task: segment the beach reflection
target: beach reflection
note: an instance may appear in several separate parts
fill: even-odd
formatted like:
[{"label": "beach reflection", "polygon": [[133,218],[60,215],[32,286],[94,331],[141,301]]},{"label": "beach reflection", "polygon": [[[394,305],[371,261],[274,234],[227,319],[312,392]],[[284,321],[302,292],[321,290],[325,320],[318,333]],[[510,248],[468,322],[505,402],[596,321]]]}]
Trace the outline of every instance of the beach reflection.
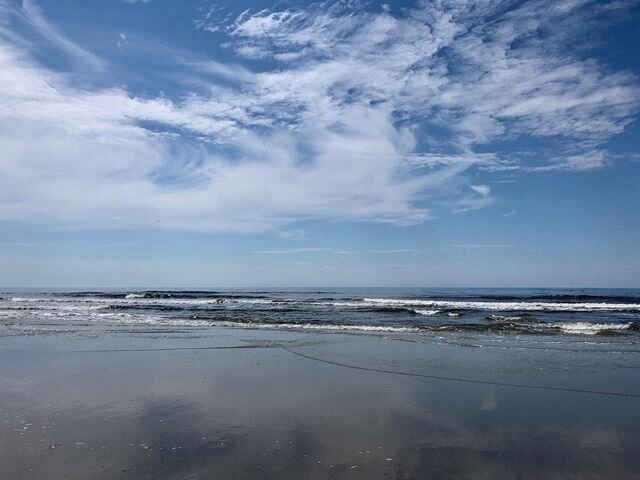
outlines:
[{"label": "beach reflection", "polygon": [[[150,352],[106,352],[87,355],[61,351],[43,361],[42,354],[5,355],[2,376],[7,387],[0,394],[3,429],[0,434],[1,473],[3,478],[176,478],[272,479],[329,478],[564,478],[637,478],[640,462],[635,453],[640,435],[636,400],[448,383],[348,369],[303,360],[275,347],[237,350]],[[366,351],[367,338],[341,337],[331,350]],[[388,362],[399,368],[397,357],[415,363],[417,350],[399,342],[391,347],[397,355]]]}]

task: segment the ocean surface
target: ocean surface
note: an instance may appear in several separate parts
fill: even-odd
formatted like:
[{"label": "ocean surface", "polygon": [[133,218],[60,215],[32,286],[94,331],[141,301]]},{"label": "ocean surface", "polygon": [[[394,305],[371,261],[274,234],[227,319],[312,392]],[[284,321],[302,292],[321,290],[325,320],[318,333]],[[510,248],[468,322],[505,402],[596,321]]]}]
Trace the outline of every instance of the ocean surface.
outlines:
[{"label": "ocean surface", "polygon": [[284,329],[323,331],[384,332],[414,335],[436,333],[443,336],[456,333],[484,335],[537,335],[572,340],[582,337],[620,337],[621,343],[637,344],[640,340],[640,289],[491,289],[403,288],[312,288],[306,289],[251,289],[136,291],[0,291],[0,323],[4,326],[3,334],[38,333],[68,328],[99,329],[108,326],[139,326],[199,328],[222,327]]}]

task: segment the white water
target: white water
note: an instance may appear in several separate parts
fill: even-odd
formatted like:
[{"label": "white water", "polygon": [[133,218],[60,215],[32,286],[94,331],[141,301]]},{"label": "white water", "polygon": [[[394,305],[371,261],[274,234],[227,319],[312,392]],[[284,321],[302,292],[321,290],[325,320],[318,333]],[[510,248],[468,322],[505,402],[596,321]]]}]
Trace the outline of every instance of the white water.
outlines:
[{"label": "white water", "polygon": [[570,322],[562,322],[549,325],[559,328],[565,333],[574,334],[594,335],[604,331],[616,331],[629,329],[631,323],[623,324],[611,324],[579,322],[572,323]]},{"label": "white water", "polygon": [[411,306],[456,309],[463,309],[499,311],[569,311],[583,312],[598,311],[640,311],[640,304],[608,303],[582,303],[538,302],[468,301],[426,300],[400,299],[372,298],[364,298],[364,304],[384,306],[411,307]]}]

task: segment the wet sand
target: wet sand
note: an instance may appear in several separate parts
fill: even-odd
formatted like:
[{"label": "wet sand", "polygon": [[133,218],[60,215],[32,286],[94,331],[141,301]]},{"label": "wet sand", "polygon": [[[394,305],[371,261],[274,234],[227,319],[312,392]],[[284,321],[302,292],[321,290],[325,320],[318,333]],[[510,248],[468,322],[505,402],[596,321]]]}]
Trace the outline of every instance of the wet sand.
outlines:
[{"label": "wet sand", "polygon": [[317,479],[324,478],[461,479],[640,479],[640,355],[626,352],[542,348],[526,338],[509,339],[495,348],[479,348],[461,338],[456,342],[440,342],[437,337],[332,334],[215,328],[198,330],[125,329],[88,334],[78,332],[0,337],[0,479],[104,478],[161,479]]}]

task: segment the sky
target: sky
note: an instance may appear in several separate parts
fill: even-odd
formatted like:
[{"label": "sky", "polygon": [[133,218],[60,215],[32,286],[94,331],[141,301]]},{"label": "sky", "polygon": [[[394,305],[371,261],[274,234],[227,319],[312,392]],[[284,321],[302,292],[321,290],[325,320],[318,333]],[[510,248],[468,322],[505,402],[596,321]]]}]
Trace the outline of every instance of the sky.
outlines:
[{"label": "sky", "polygon": [[640,287],[640,1],[541,0],[323,1],[98,0],[0,0],[0,287],[79,287],[204,288],[253,286],[445,286]]}]

